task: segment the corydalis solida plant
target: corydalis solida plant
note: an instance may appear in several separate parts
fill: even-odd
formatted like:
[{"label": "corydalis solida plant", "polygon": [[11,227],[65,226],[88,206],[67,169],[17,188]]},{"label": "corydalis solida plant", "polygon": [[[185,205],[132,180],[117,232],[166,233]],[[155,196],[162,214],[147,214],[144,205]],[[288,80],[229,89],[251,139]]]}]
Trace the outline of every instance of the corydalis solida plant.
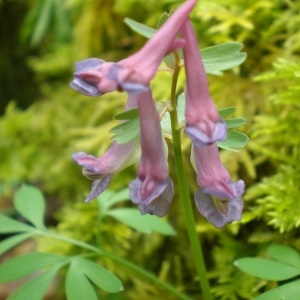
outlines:
[{"label": "corydalis solida plant", "polygon": [[[142,214],[147,213],[155,214],[160,217],[167,213],[173,197],[173,184],[169,177],[165,151],[163,149],[163,145],[159,118],[151,94],[149,85],[165,55],[179,48],[183,48],[186,79],[186,86],[185,93],[186,103],[185,112],[186,120],[185,131],[192,141],[194,149],[198,183],[200,187],[196,193],[195,198],[198,210],[213,224],[218,227],[222,227],[227,223],[240,219],[243,206],[241,197],[244,185],[242,181],[238,181],[238,186],[232,183],[229,174],[220,161],[217,148],[213,156],[205,155],[211,146],[217,147],[214,142],[226,139],[227,128],[224,121],[220,119],[218,112],[210,96],[204,67],[192,26],[189,20],[189,15],[197,1],[193,0],[188,0],[176,10],[140,51],[119,62],[106,62],[97,58],[88,59],[76,64],[76,71],[70,87],[88,96],[99,96],[112,91],[126,91],[130,97],[136,97],[139,115],[141,155],[138,170],[138,177],[130,183],[130,196],[133,202],[137,203]],[[92,191],[87,200],[99,195],[109,183],[111,174],[118,172],[124,165],[116,163],[117,167],[111,166],[111,170],[105,169],[105,160],[113,161],[115,153],[121,156],[118,160],[125,162],[129,160],[128,151],[122,149],[128,147],[133,150],[131,143],[138,143],[138,141],[132,141],[127,144],[113,144],[110,150],[98,159],[81,153],[72,156],[79,165],[83,166],[84,174],[94,181]],[[203,167],[211,163],[214,167],[214,171],[206,174],[207,170]],[[227,174],[224,182],[216,176],[222,172]],[[209,180],[198,180],[206,176]],[[181,33],[181,39],[175,38]],[[212,196],[216,197],[220,200],[215,200]],[[91,163],[86,163],[87,159]]]}]

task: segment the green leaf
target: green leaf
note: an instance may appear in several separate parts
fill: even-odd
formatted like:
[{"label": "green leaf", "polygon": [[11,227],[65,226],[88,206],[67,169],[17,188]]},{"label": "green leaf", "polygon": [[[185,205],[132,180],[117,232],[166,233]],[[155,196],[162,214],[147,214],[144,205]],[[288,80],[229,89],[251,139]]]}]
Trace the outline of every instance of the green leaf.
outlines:
[{"label": "green leaf", "polygon": [[96,293],[93,287],[87,278],[83,273],[79,265],[75,262],[77,261],[73,259],[71,264],[68,270],[65,283],[65,287],[66,295],[68,300],[81,300],[85,299],[92,300],[97,300],[98,298]]},{"label": "green leaf", "polygon": [[236,111],[236,107],[232,106],[224,108],[221,109],[218,109],[219,114],[221,118],[224,118],[228,116]]},{"label": "green leaf", "polygon": [[16,280],[33,273],[43,268],[51,266],[56,264],[60,264],[66,262],[66,258],[60,256],[44,253],[34,252],[32,253],[28,253],[15,257],[8,261],[0,265],[0,282],[8,282]]},{"label": "green leaf", "polygon": [[240,148],[245,147],[249,139],[247,135],[243,133],[231,130],[229,130],[227,134],[227,138],[225,141],[217,142],[219,148],[225,149],[227,150],[236,151],[235,148]]},{"label": "green leaf", "polygon": [[228,119],[223,120],[226,122],[228,130],[229,129],[230,129],[238,127],[244,125],[246,123],[246,119],[244,118],[232,118]]},{"label": "green leaf", "polygon": [[1,234],[10,233],[27,232],[35,230],[36,229],[31,226],[27,225],[21,222],[15,220],[6,216],[7,215],[0,214],[0,232]]},{"label": "green leaf", "polygon": [[185,121],[185,97],[183,93],[182,93],[178,96],[177,101],[177,114],[178,122],[179,124],[183,124]]},{"label": "green leaf", "polygon": [[135,119],[139,117],[138,108],[132,108],[134,109],[130,109],[125,111],[118,114],[113,117],[116,120],[130,120]]},{"label": "green leaf", "polygon": [[[92,282],[101,289],[107,292],[112,293],[117,293],[123,290],[123,286],[122,283],[118,277],[117,277],[109,271],[96,263],[95,263],[91,261],[80,257],[76,257],[75,259],[76,261],[76,265],[87,277]],[[85,298],[88,299],[90,298]]]},{"label": "green leaf", "polygon": [[148,26],[141,23],[135,21],[129,18],[125,18],[124,20],[125,24],[126,24],[135,32],[147,38],[150,38],[155,34],[156,30]]},{"label": "green leaf", "polygon": [[129,198],[129,192],[128,188],[125,188],[115,193],[111,192],[112,191],[107,190],[100,195],[102,196],[98,196],[97,200],[99,204],[101,211],[104,212],[114,205],[121,202],[127,201],[131,200]]},{"label": "green leaf", "polygon": [[299,269],[300,269],[300,256],[298,252],[292,248],[284,245],[272,245],[274,246],[270,246],[267,250],[268,255],[273,259],[293,266]]},{"label": "green leaf", "polygon": [[300,298],[300,280],[298,280],[293,282],[285,284],[272,290],[262,294],[254,299],[257,300],[299,300]]},{"label": "green leaf", "polygon": [[61,266],[58,266],[46,271],[42,274],[24,284],[9,297],[8,300],[40,300],[44,299],[44,296],[49,286],[50,285]]},{"label": "green leaf", "polygon": [[14,197],[14,204],[17,211],[35,226],[40,229],[44,229],[45,227],[44,223],[45,205],[45,201],[43,196],[39,189],[27,185],[23,185],[16,193]]},{"label": "green leaf", "polygon": [[110,132],[116,134],[111,139],[119,144],[125,144],[130,142],[139,138],[140,131],[139,120],[137,117],[136,119],[132,119],[122,123],[112,128],[111,128]]},{"label": "green leaf", "polygon": [[294,277],[300,275],[300,269],[280,262],[268,259],[258,258],[243,258],[238,260],[233,264],[237,267],[242,271],[253,276],[264,279],[269,280],[276,280],[274,281],[286,280]]},{"label": "green leaf", "polygon": [[33,236],[34,234],[34,232],[30,232],[28,233],[24,233],[16,235],[10,237],[5,239],[6,240],[1,241],[0,246],[0,256],[4,253],[25,240]]},{"label": "green leaf", "polygon": [[209,47],[201,50],[201,54],[205,68],[206,72],[207,73],[215,75],[222,75],[221,71],[230,69],[241,64],[241,63],[245,61],[247,54],[239,51],[243,48],[243,44],[236,42],[229,42]]},{"label": "green leaf", "polygon": [[175,234],[175,232],[171,225],[159,218],[155,216],[149,215],[141,215],[138,209],[131,208],[121,208],[108,211],[106,214],[113,217],[122,223],[137,230],[137,231],[148,234],[152,232],[157,232],[166,235],[171,235]]},{"label": "green leaf", "polygon": [[163,116],[160,123],[162,130],[163,136],[168,138],[171,139],[173,139],[172,138],[171,121],[169,112],[166,112]]},{"label": "green leaf", "polygon": [[112,138],[112,140],[120,144],[124,144],[137,139],[139,138],[140,131],[139,122],[139,117],[138,110],[139,109],[135,108],[134,109],[128,110],[114,116],[114,119],[119,120],[127,120],[126,122],[122,122],[122,123],[114,127],[110,130],[111,133],[115,133],[115,134]]},{"label": "green leaf", "polygon": [[[205,68],[206,72],[207,73],[215,75],[222,75],[221,71],[230,69],[241,64],[246,58],[246,53],[239,51],[243,48],[243,44],[236,42],[229,42],[209,47],[201,50],[201,54]],[[151,38],[155,34],[156,30],[150,27],[138,22],[128,18],[125,18],[124,21],[132,30],[141,35],[147,38]],[[174,57],[172,53],[165,58],[166,65],[172,68],[174,64]],[[180,57],[182,57],[181,51],[178,51]],[[164,18],[168,15],[161,16]]]}]

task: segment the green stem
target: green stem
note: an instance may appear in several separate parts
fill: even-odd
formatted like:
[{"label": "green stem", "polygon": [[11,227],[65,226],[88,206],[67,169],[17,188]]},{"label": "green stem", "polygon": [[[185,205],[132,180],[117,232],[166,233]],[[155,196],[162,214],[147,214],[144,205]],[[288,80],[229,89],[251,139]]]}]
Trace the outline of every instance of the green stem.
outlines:
[{"label": "green stem", "polygon": [[187,300],[191,300],[192,299],[188,296],[175,289],[172,285],[170,285],[164,281],[163,281],[157,277],[153,274],[147,271],[128,261],[118,256],[116,256],[110,253],[105,253],[103,255],[108,257],[117,262],[129,268],[143,276],[149,280],[150,280],[154,282],[161,287],[170,293],[171,293],[178,298],[177,299]]},{"label": "green stem", "polygon": [[79,241],[75,239],[60,235],[50,231],[46,230],[36,230],[36,234],[43,236],[52,238],[75,245],[80,247],[91,251],[98,254],[98,255],[102,255],[109,258],[118,263],[121,264],[137,273],[151,281],[156,283],[159,286],[168,292],[173,295],[178,299],[185,300],[191,300],[191,298],[176,289],[171,285],[163,281],[157,277],[153,274],[126,260],[116,255],[103,251],[103,250],[89,244]]},{"label": "green stem", "polygon": [[172,132],[174,157],[175,166],[178,182],[178,188],[180,197],[183,207],[188,235],[190,241],[191,249],[200,283],[202,294],[204,300],[212,300],[212,296],[210,292],[210,287],[208,279],[204,260],[199,238],[196,229],[196,225],[188,187],[182,158],[181,140],[180,137],[181,129],[178,124],[176,104],[176,90],[178,78],[180,70],[180,60],[176,52],[174,54],[176,58],[176,63],[172,79],[171,96],[171,102],[172,108],[170,112]]}]

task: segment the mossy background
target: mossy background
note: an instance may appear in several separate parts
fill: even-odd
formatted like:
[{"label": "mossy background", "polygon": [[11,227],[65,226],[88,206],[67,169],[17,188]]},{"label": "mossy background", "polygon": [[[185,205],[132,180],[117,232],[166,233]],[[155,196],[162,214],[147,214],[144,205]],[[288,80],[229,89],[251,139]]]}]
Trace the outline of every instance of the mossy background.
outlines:
[{"label": "mossy background", "polygon": [[[140,1],[136,0],[48,0],[38,1],[0,0],[1,39],[0,56],[0,205],[1,211],[13,214],[11,200],[15,190],[24,182],[39,186],[46,196],[48,203],[47,222],[58,231],[92,243],[98,234],[94,226],[97,212],[93,203],[87,205],[82,202],[92,183],[82,175],[79,167],[72,162],[71,154],[80,150],[100,156],[110,144],[110,128],[117,124],[111,118],[124,108],[126,94],[112,93],[95,99],[79,95],[69,87],[75,62],[90,57],[99,57],[106,60],[116,61],[129,55],[145,44],[145,39],[132,32],[123,22],[125,16],[154,27],[162,13],[178,6],[183,1],[159,0]],[[219,230],[210,225],[195,211],[197,227],[203,246],[215,299],[250,299],[276,285],[241,273],[232,263],[235,259],[247,256],[264,255],[267,245],[281,243],[291,246],[300,251],[299,227],[300,223],[300,109],[300,14],[300,2],[295,0],[227,0],[203,0],[198,3],[191,16],[198,38],[200,48],[235,40],[244,44],[248,59],[238,68],[224,72],[224,76],[209,76],[210,91],[218,107],[237,106],[236,115],[247,118],[247,123],[241,130],[250,136],[248,147],[237,152],[222,151],[221,157],[235,179],[242,178],[246,181],[245,206],[243,220]],[[198,292],[193,263],[190,255],[180,203],[176,196],[167,218],[177,232],[176,236],[165,238],[157,234],[141,235],[125,226],[108,221],[104,239],[105,247],[151,271],[198,299]],[[108,267],[124,281],[126,289],[122,294],[111,296],[102,299],[170,299],[154,285],[107,261]],[[169,94],[170,78],[160,73],[152,84],[156,100],[168,100]],[[135,177],[136,165],[116,175],[110,186],[111,191],[123,188]],[[58,253],[77,253],[78,249],[41,241],[37,244],[41,249]],[[195,173],[189,163],[189,149],[185,147],[185,158],[192,197],[196,187]],[[62,290],[58,289],[55,299],[64,299]],[[177,187],[170,153],[171,175]]]}]

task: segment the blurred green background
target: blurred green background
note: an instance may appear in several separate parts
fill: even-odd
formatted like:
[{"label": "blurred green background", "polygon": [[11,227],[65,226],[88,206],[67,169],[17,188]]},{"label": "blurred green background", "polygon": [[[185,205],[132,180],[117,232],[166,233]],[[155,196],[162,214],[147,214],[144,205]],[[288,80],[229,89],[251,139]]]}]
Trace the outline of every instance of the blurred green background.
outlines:
[{"label": "blurred green background", "polygon": [[[111,118],[124,108],[126,94],[113,93],[97,98],[91,98],[78,94],[68,86],[71,80],[75,62],[90,57],[97,57],[114,62],[129,55],[145,44],[145,39],[132,32],[122,21],[126,16],[155,28],[161,13],[178,7],[183,1],[159,0],[0,0],[0,102],[0,210],[13,215],[11,200],[15,190],[24,182],[39,186],[47,197],[48,205],[47,222],[62,233],[66,232],[79,239],[91,242],[96,234],[91,228],[95,212],[94,203],[87,205],[82,202],[90,187],[91,182],[82,176],[80,168],[71,161],[71,153],[83,151],[100,156],[111,143],[109,130],[115,123]],[[195,211],[212,285],[213,292],[216,299],[249,299],[277,284],[252,278],[238,271],[233,265],[233,261],[240,257],[263,254],[268,245],[276,243],[287,244],[300,251],[299,227],[300,223],[300,166],[299,162],[300,142],[300,59],[300,1],[292,0],[203,0],[198,3],[191,16],[198,38],[200,48],[230,41],[242,42],[248,59],[238,68],[225,72],[223,76],[209,76],[211,94],[218,107],[237,106],[236,115],[246,117],[248,122],[242,129],[251,139],[247,147],[237,152],[222,151],[221,155],[234,180],[241,178],[246,181],[245,206],[243,220],[218,231],[208,223]],[[115,251],[167,280],[197,298],[197,288],[179,201],[175,198],[167,218],[177,231],[177,236],[165,238],[158,235],[144,236],[120,225],[108,224],[110,238],[106,240],[108,249],[112,244]],[[115,266],[110,266],[125,282],[126,290],[121,297],[108,299],[170,299],[154,286]],[[156,100],[167,100],[169,96],[170,77],[159,74],[152,84]],[[124,188],[135,177],[136,165],[116,176],[109,187],[113,190]],[[184,147],[187,170],[192,196],[196,188],[195,174],[189,163],[189,147]],[[77,250],[45,244],[41,241],[38,246],[48,251],[71,252]],[[176,176],[171,166],[171,175],[176,186]],[[55,299],[60,299],[59,289]]]}]

